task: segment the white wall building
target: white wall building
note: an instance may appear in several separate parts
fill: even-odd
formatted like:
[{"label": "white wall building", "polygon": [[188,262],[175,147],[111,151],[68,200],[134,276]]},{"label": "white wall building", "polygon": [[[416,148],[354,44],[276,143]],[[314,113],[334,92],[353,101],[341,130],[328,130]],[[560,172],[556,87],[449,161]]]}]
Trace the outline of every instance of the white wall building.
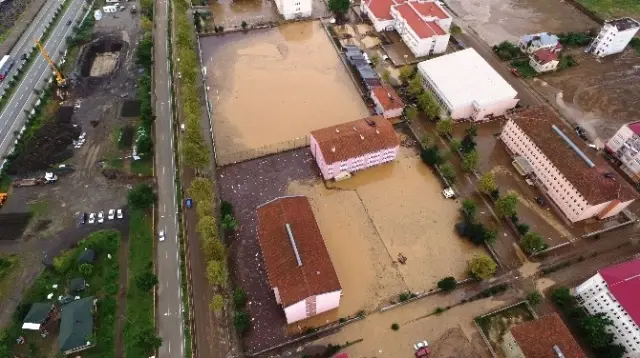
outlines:
[{"label": "white wall building", "polygon": [[536,51],[528,57],[530,58],[529,64],[536,72],[541,73],[552,71],[556,70],[559,63],[558,55],[555,50],[545,48]]},{"label": "white wall building", "polygon": [[557,36],[546,32],[534,34],[528,34],[521,37],[519,41],[519,46],[522,51],[528,54],[533,53],[541,49],[560,50],[562,47]]},{"label": "white wall building", "polygon": [[633,180],[637,183],[640,182],[640,121],[623,125],[606,144],[606,150],[616,158],[620,163],[621,169]]},{"label": "white wall building", "polygon": [[279,13],[287,20],[289,20],[297,18],[310,17],[312,13],[312,0],[274,0]]},{"label": "white wall building", "polygon": [[606,21],[603,27],[597,36],[586,49],[586,52],[590,52],[599,57],[603,57],[609,55],[622,52],[638,31],[640,28],[640,23],[637,21],[628,17]]},{"label": "white wall building", "polygon": [[504,126],[500,137],[514,156],[522,156],[530,163],[540,188],[564,214],[572,223],[595,217],[601,219],[616,215],[634,201],[640,195],[632,187],[611,168],[605,160],[595,155],[586,155],[590,149],[572,130],[566,130],[564,125],[556,115],[548,108],[540,106],[520,111],[509,116],[509,120]]},{"label": "white wall building", "polygon": [[380,0],[370,0],[361,2],[361,12],[368,16],[377,32],[396,30],[416,57],[420,57],[445,52],[450,36],[449,32],[452,22],[452,17],[436,1],[426,1]]},{"label": "white wall building", "polygon": [[625,358],[640,358],[640,305],[638,299],[638,292],[640,292],[640,260],[636,259],[603,269],[574,289],[574,294],[578,302],[591,314],[603,313],[614,322],[613,327],[608,327],[609,332],[614,334],[615,343],[622,345],[626,348]]},{"label": "white wall building", "polygon": [[470,48],[418,63],[418,69],[425,82],[425,87],[432,92],[452,119],[470,119],[476,121],[482,120],[489,116],[497,116],[504,115],[507,110],[514,108],[519,100],[516,91],[474,50]]}]

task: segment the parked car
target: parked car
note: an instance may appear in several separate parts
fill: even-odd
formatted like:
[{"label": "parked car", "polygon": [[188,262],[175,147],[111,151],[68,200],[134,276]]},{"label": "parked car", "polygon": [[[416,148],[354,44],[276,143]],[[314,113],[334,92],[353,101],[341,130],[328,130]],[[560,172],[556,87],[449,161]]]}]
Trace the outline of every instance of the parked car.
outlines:
[{"label": "parked car", "polygon": [[87,213],[83,212],[79,214],[79,218],[78,219],[80,225],[85,224],[87,217]]},{"label": "parked car", "polygon": [[110,209],[108,212],[108,220],[113,220],[115,217],[115,209]]},{"label": "parked car", "polygon": [[164,230],[160,230],[158,236],[159,241],[161,241],[161,242],[165,240],[165,234]]},{"label": "parked car", "polygon": [[188,208],[192,208],[193,202],[192,198],[188,197],[187,197],[185,201],[185,206]]},{"label": "parked car", "polygon": [[66,24],[66,26],[70,26],[72,22],[71,20],[68,20]]},{"label": "parked car", "polygon": [[118,219],[122,219],[123,217],[123,213],[122,209],[117,209],[117,214],[116,214]]},{"label": "parked car", "polygon": [[98,223],[103,223],[104,221],[104,212],[102,211],[101,210],[98,214],[97,219]]},{"label": "parked car", "polygon": [[455,193],[452,188],[449,187],[445,189],[444,188],[443,193],[442,191],[444,197],[448,199],[455,199]]},{"label": "parked car", "polygon": [[93,224],[95,223],[96,215],[95,213],[91,213],[89,216],[88,222],[89,224]]},{"label": "parked car", "polygon": [[578,125],[577,124],[574,128],[578,136],[585,141],[589,140],[588,139],[588,137],[586,135],[586,130],[580,126]]},{"label": "parked car", "polygon": [[540,197],[535,197],[535,200],[540,206],[544,206],[545,204],[544,198]]},{"label": "parked car", "polygon": [[424,341],[416,342],[418,343],[414,344],[414,348],[416,351],[422,348],[427,347],[429,346],[427,341],[425,339]]}]

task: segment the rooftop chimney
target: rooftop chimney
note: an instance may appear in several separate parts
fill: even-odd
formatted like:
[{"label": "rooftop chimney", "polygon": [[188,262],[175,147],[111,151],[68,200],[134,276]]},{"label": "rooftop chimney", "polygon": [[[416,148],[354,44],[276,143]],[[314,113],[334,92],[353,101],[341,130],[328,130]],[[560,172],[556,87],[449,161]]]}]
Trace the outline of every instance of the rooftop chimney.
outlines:
[{"label": "rooftop chimney", "polygon": [[380,134],[380,133],[379,129],[377,129],[375,130],[376,134]]},{"label": "rooftop chimney", "polygon": [[339,128],[336,127],[335,129],[336,133],[339,133],[339,131],[340,133]]},{"label": "rooftop chimney", "polygon": [[336,151],[335,145],[334,147],[331,147],[331,151],[334,152]]},{"label": "rooftop chimney", "polygon": [[360,133],[360,138],[363,140],[366,138],[361,134]]},{"label": "rooftop chimney", "polygon": [[357,132],[357,128],[354,126],[353,125],[353,130]]}]

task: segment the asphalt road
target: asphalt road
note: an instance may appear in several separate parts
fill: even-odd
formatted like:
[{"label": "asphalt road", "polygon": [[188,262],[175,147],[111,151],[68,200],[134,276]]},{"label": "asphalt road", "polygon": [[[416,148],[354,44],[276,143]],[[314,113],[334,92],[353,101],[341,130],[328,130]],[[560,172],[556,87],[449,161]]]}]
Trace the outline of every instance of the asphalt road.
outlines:
[{"label": "asphalt road", "polygon": [[[41,89],[43,84],[52,73],[48,63],[41,54],[40,54],[28,70],[9,101],[0,115],[0,156],[4,156],[9,153],[13,145],[15,138],[13,133],[20,130],[24,125],[26,118],[25,109],[30,110],[32,106],[37,100],[37,95],[33,92],[36,88]],[[66,45],[66,37],[72,33],[73,26],[67,26],[66,23],[70,20],[74,22],[82,16],[84,0],[66,0],[72,2],[69,6],[56,27],[51,33],[49,40],[45,43],[45,48],[54,61],[58,61],[61,55],[60,52],[64,50]],[[33,38],[27,37],[18,42],[19,47],[30,47],[29,41]]]},{"label": "asphalt road", "polygon": [[158,196],[156,229],[165,231],[165,240],[157,244],[157,257],[156,264],[159,283],[157,297],[157,315],[158,333],[164,342],[158,351],[159,358],[178,357],[184,357],[185,342],[183,328],[179,250],[177,219],[177,211],[175,177],[176,168],[174,158],[174,148],[170,91],[171,81],[168,65],[168,39],[167,35],[168,17],[167,0],[157,0],[154,12],[154,52],[155,110],[156,114],[155,127],[155,173],[157,178]]}]

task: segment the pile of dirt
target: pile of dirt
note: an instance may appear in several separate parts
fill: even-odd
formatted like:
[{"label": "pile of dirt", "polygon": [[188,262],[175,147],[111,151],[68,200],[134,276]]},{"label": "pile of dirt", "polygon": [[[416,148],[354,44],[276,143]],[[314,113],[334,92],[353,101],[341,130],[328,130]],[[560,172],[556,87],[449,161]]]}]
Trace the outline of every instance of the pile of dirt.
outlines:
[{"label": "pile of dirt", "polygon": [[26,212],[24,213],[12,213],[0,214],[0,240],[15,240],[20,238],[28,223],[32,215],[30,212]]},{"label": "pile of dirt", "polygon": [[11,163],[8,169],[8,174],[13,175],[21,175],[37,171],[44,170],[55,164],[63,162],[73,155],[72,146],[73,140],[79,137],[81,131],[79,127],[75,127],[72,123],[73,107],[60,107],[55,119],[47,120],[37,132],[23,144],[22,149],[18,156],[12,159]]}]

